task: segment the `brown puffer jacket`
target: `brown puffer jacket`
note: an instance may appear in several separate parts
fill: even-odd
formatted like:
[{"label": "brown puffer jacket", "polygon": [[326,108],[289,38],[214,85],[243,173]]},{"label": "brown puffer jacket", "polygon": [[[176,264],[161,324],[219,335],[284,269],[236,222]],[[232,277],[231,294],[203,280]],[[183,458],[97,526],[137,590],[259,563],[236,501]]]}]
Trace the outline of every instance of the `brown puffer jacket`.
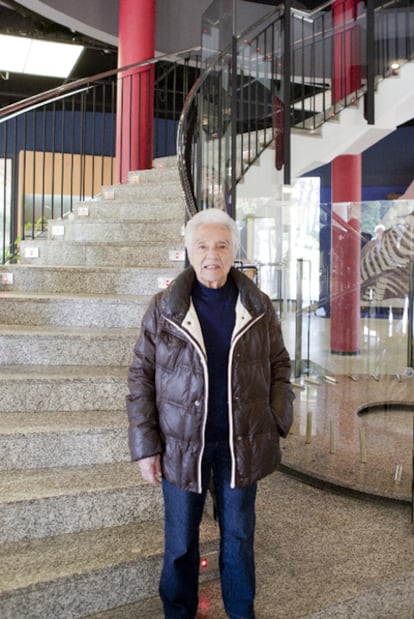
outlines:
[{"label": "brown puffer jacket", "polygon": [[[157,454],[162,454],[162,470],[164,478],[183,489],[201,493],[201,465],[207,409],[207,360],[200,325],[190,297],[195,274],[190,266],[178,276],[166,290],[154,296],[143,319],[128,377],[129,393],[127,401],[131,458],[137,460]],[[290,360],[284,344],[280,326],[269,298],[244,274],[232,267],[230,274],[239,290],[236,312],[236,320],[229,356],[229,407],[230,445],[232,457],[232,487],[247,486],[275,470],[280,461],[279,435],[286,438],[293,420],[292,404],[294,397],[290,382]]]}]

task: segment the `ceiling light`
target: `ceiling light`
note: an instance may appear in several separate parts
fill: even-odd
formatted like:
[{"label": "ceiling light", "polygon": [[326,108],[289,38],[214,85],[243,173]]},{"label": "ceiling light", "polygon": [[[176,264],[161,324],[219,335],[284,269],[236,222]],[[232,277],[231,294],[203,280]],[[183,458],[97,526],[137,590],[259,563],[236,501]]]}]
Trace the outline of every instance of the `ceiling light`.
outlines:
[{"label": "ceiling light", "polygon": [[27,38],[4,35],[0,35],[0,71],[8,71],[11,73],[21,73],[64,78],[68,76],[83,50],[82,46],[38,40]]}]

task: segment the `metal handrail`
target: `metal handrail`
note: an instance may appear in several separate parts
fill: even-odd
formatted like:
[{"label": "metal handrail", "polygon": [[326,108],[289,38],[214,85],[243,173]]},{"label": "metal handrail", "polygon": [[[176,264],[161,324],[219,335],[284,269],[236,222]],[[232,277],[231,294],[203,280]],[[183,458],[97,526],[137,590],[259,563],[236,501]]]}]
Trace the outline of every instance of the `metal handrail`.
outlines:
[{"label": "metal handrail", "polygon": [[34,109],[42,104],[57,101],[70,95],[87,88],[91,84],[99,82],[108,78],[134,70],[143,69],[158,64],[162,61],[177,62],[189,55],[194,55],[201,52],[201,48],[198,46],[170,54],[165,54],[146,60],[120,67],[112,69],[67,83],[46,91],[31,96],[19,101],[0,108],[0,123],[14,117],[18,114]]}]

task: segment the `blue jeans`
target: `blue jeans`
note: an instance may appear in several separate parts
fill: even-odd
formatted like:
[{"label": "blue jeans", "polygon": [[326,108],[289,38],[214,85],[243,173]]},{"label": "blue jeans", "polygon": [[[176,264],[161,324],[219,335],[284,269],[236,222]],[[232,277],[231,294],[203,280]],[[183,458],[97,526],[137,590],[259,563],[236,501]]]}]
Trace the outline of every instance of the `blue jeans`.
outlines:
[{"label": "blue jeans", "polygon": [[227,613],[230,619],[254,619],[255,572],[253,547],[254,543],[256,483],[245,488],[230,489],[231,467],[231,460],[229,447],[227,442],[206,443],[202,464],[202,494],[181,490],[164,479],[162,483],[165,511],[165,545],[164,560],[159,589],[166,619],[195,619],[198,603],[198,586],[200,555],[199,550],[199,529],[211,473],[213,474],[215,499],[220,530],[220,556],[219,561],[223,602]]}]

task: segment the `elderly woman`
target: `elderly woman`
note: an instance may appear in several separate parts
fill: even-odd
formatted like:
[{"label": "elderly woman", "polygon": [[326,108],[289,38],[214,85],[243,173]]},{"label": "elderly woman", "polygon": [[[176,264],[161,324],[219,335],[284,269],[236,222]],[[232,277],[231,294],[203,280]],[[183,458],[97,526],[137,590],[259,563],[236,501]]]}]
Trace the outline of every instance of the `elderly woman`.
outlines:
[{"label": "elderly woman", "polygon": [[253,547],[255,522],[255,502],[257,481],[275,470],[280,461],[279,437],[287,435],[291,426],[293,393],[290,384],[290,360],[284,345],[280,326],[270,299],[247,277],[233,267],[239,244],[238,225],[223,211],[211,208],[200,212],[188,222],[185,232],[185,243],[190,264],[165,290],[154,296],[144,317],[129,373],[128,407],[131,459],[138,461],[142,476],[152,485],[162,485],[165,510],[165,552],[160,584],[160,592],[166,619],[194,619],[198,603],[199,531],[207,490],[212,480],[221,535],[220,566],[222,595],[226,612],[231,619],[254,619],[255,572]]}]

